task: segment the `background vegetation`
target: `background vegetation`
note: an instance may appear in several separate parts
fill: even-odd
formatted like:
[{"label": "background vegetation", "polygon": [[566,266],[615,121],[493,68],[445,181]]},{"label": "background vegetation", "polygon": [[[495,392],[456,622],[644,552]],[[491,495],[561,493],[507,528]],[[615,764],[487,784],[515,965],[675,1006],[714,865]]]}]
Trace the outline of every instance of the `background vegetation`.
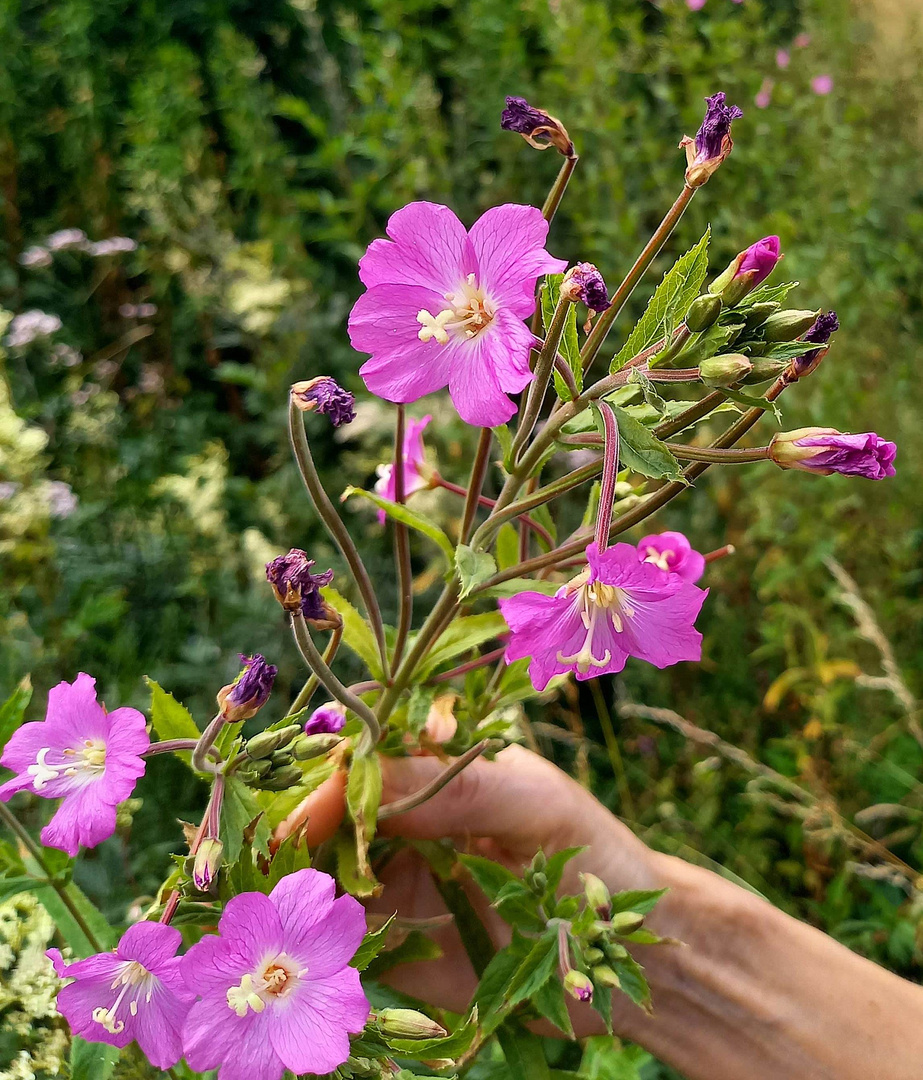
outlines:
[{"label": "background vegetation", "polygon": [[[284,437],[285,390],[291,381],[325,371],[360,390],[344,319],[359,290],[355,262],[395,208],[414,197],[449,203],[467,220],[499,201],[541,201],[558,165],[497,128],[504,93],[522,93],[563,118],[583,157],[551,235],[554,254],[597,262],[611,281],[626,269],[682,183],[678,137],[697,128],[704,96],[720,87],[745,108],[731,160],[700,194],[648,279],[648,285],[712,223],[715,270],[758,236],[778,232],[804,307],[836,307],[843,328],[823,368],[786,403],[786,423],[876,430],[899,443],[898,478],[882,485],[751,468],[711,473],[659,523],[684,529],[702,551],[733,542],[738,554],[711,569],[704,663],[663,673],[631,663],[623,678],[535,715],[531,736],[655,845],[716,866],[903,975],[919,979],[923,942],[915,869],[923,860],[920,621],[923,614],[923,437],[917,415],[923,294],[919,38],[912,25],[881,38],[871,8],[841,0],[712,0],[697,13],[680,0],[442,0],[139,0],[7,0],[0,20],[0,305],[11,315],[35,308],[60,316],[62,329],[27,346],[6,345],[0,369],[0,696],[31,672],[39,717],[48,686],[86,669],[111,704],[147,705],[143,674],[157,679],[206,721],[215,691],[236,673],[238,652],[261,651],[280,666],[280,697],[300,686],[300,671],[261,572],[265,559],[296,544],[337,565],[297,485]],[[182,773],[140,786],[134,828],[81,863],[81,884],[116,919],[163,875],[178,814],[192,818],[201,795]],[[321,451],[331,487],[370,482],[389,438],[387,411],[367,404],[356,423]],[[23,251],[64,227],[137,239],[138,250],[105,258],[65,249],[46,268],[22,265]],[[463,478],[463,429],[446,412],[431,439],[444,476]],[[370,514],[355,513],[387,606],[392,602],[391,557]],[[752,104],[765,79],[774,80],[768,108]],[[818,73],[834,77],[829,96],[810,90]],[[60,486],[70,485],[77,507],[63,516]]]}]

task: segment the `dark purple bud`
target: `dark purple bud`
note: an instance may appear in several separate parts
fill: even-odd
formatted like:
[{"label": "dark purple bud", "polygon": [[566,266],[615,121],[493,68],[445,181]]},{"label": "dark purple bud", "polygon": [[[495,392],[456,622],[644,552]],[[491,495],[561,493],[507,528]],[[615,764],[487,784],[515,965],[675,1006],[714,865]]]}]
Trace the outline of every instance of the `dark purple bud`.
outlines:
[{"label": "dark purple bud", "polygon": [[278,669],[267,663],[262,655],[256,654],[251,657],[241,654],[240,658],[244,667],[235,682],[224,687],[216,696],[222,713],[229,722],[237,722],[251,718],[268,701]]},{"label": "dark purple bud", "polygon": [[770,459],[783,468],[791,468],[828,475],[836,473],[878,480],[895,475],[894,463],[897,448],[894,443],[880,438],[876,433],[846,434],[827,428],[806,428],[775,435],[770,443]]},{"label": "dark purple bud", "polygon": [[566,273],[562,285],[562,293],[571,300],[579,300],[592,311],[601,312],[608,308],[609,300],[606,285],[601,273],[593,264],[586,262],[577,264]]},{"label": "dark purple bud", "polygon": [[285,610],[291,612],[300,611],[308,621],[329,620],[332,609],[325,602],[319,591],[321,587],[329,585],[333,578],[332,568],[320,574],[311,573],[314,563],[301,549],[293,549],[286,555],[278,557],[266,565],[266,574],[277,598]]},{"label": "dark purple bud", "polygon": [[[802,340],[823,346],[827,345],[831,337],[839,328],[838,318],[835,311],[830,311],[819,315],[811,327],[804,333]],[[827,351],[826,347],[822,347],[810,351],[792,360],[787,373],[787,378],[791,381],[796,381],[812,373],[817,368]]]},{"label": "dark purple bud", "polygon": [[819,315],[815,322],[803,336],[804,341],[820,344],[826,344],[834,332],[839,329],[838,318],[835,311],[830,311]]},{"label": "dark purple bud", "polygon": [[705,99],[707,104],[706,114],[694,140],[685,136],[680,145],[686,149],[687,158],[686,183],[691,187],[697,187],[706,182],[731,151],[733,145],[730,132],[733,120],[743,117],[743,111],[737,106],[727,106],[725,92],[719,92]]},{"label": "dark purple bud", "polygon": [[291,388],[292,398],[298,408],[306,412],[316,411],[327,416],[335,428],[355,420],[355,399],[353,394],[339,386],[335,380],[328,376],[320,376],[313,379],[296,383]]},{"label": "dark purple bud", "polygon": [[331,702],[316,709],[305,723],[304,730],[306,735],[335,734],[341,731],[346,724],[345,708],[337,703]]},{"label": "dark purple bud", "polygon": [[520,134],[535,148],[543,150],[553,145],[566,157],[575,157],[574,146],[564,126],[558,119],[543,111],[530,105],[525,98],[510,95],[506,99],[506,106],[501,115],[500,125],[502,129]]}]

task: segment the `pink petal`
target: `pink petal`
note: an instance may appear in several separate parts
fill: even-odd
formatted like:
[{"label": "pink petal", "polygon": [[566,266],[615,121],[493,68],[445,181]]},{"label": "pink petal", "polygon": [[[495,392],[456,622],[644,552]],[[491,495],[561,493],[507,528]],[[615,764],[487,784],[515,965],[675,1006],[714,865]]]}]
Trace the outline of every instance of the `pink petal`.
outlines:
[{"label": "pink petal", "polygon": [[175,1065],[183,1056],[182,1033],[185,1021],[191,1007],[193,995],[180,999],[162,985],[154,989],[150,1002],[145,1002],[143,995],[139,1001],[137,1015],[132,1018],[129,1013],[125,1019],[126,1031],[130,1031],[143,1053],[156,1068],[167,1069]]},{"label": "pink petal", "polygon": [[96,680],[85,673],[79,673],[72,684],[63,681],[49,690],[46,720],[56,730],[74,739],[104,738],[108,731],[105,711],[98,702],[95,688]]},{"label": "pink petal", "polygon": [[213,995],[194,1004],[186,1020],[183,1032],[183,1044],[186,1061],[190,1068],[197,1072],[204,1072],[220,1066],[217,1080],[279,1080],[284,1071],[284,1066],[270,1043],[272,1013],[269,1009],[260,1014],[249,1011],[241,1018],[227,1006],[226,997]]},{"label": "pink petal", "polygon": [[316,923],[326,918],[334,902],[336,883],[332,876],[314,869],[304,869],[282,878],[268,896],[278,914],[286,940],[286,948],[291,948],[301,932],[308,930]]},{"label": "pink petal", "polygon": [[55,746],[59,746],[59,741],[46,722],[33,721],[22,725],[11,735],[3,751],[0,761],[6,768],[25,775],[17,777],[0,787],[0,797],[6,801],[14,792],[31,786],[32,780],[26,772],[28,766],[35,764],[39,751],[44,747],[49,747],[53,737]]},{"label": "pink petal", "polygon": [[219,934],[229,946],[255,964],[269,951],[280,952],[284,947],[284,934],[278,911],[268,897],[260,893],[250,892],[233,897],[226,905],[219,922]]},{"label": "pink petal", "polygon": [[526,591],[507,599],[500,599],[499,604],[502,615],[513,633],[507,648],[506,659],[507,663],[526,657],[532,658],[529,669],[531,679],[536,689],[542,691],[553,676],[572,670],[572,666],[557,661],[557,654],[572,655],[579,651],[585,638],[586,632],[572,597],[546,595]]},{"label": "pink petal", "polygon": [[421,201],[408,204],[394,213],[389,220],[386,232],[393,242],[379,239],[372,242],[359,264],[359,278],[369,288],[385,284],[420,286],[438,291],[440,295],[452,290],[470,274],[477,272],[477,263],[464,225],[447,206]]},{"label": "pink petal", "polygon": [[624,619],[624,634],[630,653],[661,669],[682,661],[697,661],[701,659],[702,635],[692,626],[709,592],[684,582],[681,589],[668,599],[653,603],[639,598],[637,594],[629,591],[629,601],[634,611],[634,616]]},{"label": "pink petal", "polygon": [[119,942],[117,953],[120,959],[140,962],[148,971],[156,972],[159,967],[175,957],[182,940],[180,931],[174,927],[148,921],[143,921],[130,926]]},{"label": "pink petal", "polygon": [[495,360],[506,357],[506,348],[491,329],[468,341],[462,342],[454,347],[449,382],[449,390],[452,401],[462,420],[474,426],[491,427],[506,423],[518,408],[502,391],[495,368]]},{"label": "pink petal", "polygon": [[139,757],[150,747],[150,738],[147,730],[145,717],[138,710],[128,707],[122,707],[109,713],[107,717],[109,728],[106,738],[107,766],[111,756],[126,757]]},{"label": "pink petal", "polygon": [[493,325],[481,334],[477,340],[484,339],[483,350],[489,356],[500,386],[506,393],[519,393],[533,380],[534,376],[530,366],[530,357],[535,339],[528,327],[507,308],[497,311]]},{"label": "pink petal", "polygon": [[88,782],[84,786],[65,798],[48,824],[41,831],[41,839],[44,845],[63,850],[75,858],[81,845],[91,849],[114,834],[116,825],[116,805],[105,799],[104,778]]},{"label": "pink petal", "polygon": [[216,935],[210,933],[188,949],[182,957],[180,971],[185,984],[191,990],[204,996],[222,997],[229,987],[239,985],[241,977],[253,968],[250,960],[243,952]]}]

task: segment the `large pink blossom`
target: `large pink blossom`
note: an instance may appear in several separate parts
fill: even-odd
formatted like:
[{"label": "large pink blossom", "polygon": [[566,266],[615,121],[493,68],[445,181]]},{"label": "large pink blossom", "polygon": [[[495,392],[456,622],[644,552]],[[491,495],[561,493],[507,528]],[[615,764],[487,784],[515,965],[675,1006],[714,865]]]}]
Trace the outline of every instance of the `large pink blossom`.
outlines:
[{"label": "large pink blossom", "polygon": [[161,1069],[171,1068],[182,1057],[181,1032],[187,1014],[196,995],[186,987],[180,971],[180,959],[175,956],[181,941],[180,930],[155,922],[141,922],[127,929],[114,952],[102,953],[67,964],[58,949],[47,950],[58,977],[75,980],[59,990],[56,1008],[67,1020],[73,1034],[89,1041],[124,1047],[134,1040],[154,1066]]},{"label": "large pink blossom", "polygon": [[45,721],[24,724],[8,739],[0,763],[19,774],[0,787],[0,800],[6,801],[16,792],[28,790],[39,797],[64,800],[41,834],[42,843],[76,856],[80,846],[94,847],[113,834],[116,823],[116,806],[130,796],[146,765],[142,756],[150,744],[144,716],[135,709],[126,707],[107,713],[96,697],[94,678],[81,672],[73,683],[61,682],[50,690]]},{"label": "large pink blossom", "polygon": [[359,370],[371,392],[392,402],[409,402],[446,387],[462,419],[476,426],[494,426],[504,423],[517,411],[508,394],[520,393],[533,377],[528,361],[533,338],[523,321],[535,310],[535,283],[541,274],[563,271],[567,263],[552,257],[544,248],[549,225],[535,206],[507,204],[489,209],[468,231],[448,207],[427,202],[414,202],[393,213],[386,228],[389,239],[374,240],[359,264],[359,277],[367,289],[350,313],[349,330],[353,347],[372,356]]},{"label": "large pink blossom", "polygon": [[535,689],[543,690],[553,676],[574,671],[579,681],[622,670],[630,654],[661,668],[683,661],[700,659],[702,636],[692,626],[708,593],[680,576],[640,560],[637,547],[620,542],[600,553],[595,542],[587,547],[588,568],[552,596],[526,591],[498,603],[512,634],[506,654],[506,662],[531,657],[529,672]]},{"label": "large pink blossom", "polygon": [[187,985],[202,996],[189,1013],[183,1037],[186,1061],[195,1072],[218,1068],[218,1080],[279,1080],[286,1068],[297,1075],[329,1073],[345,1062],[349,1054],[349,1034],[362,1031],[370,1011],[357,970],[348,965],[363,937],[367,926],[361,905],[349,895],[334,899],[335,879],[312,868],[285,876],[267,897],[260,893],[243,893],[230,900],[221,916],[218,935],[206,936],[185,954],[182,971]]},{"label": "large pink blossom", "polygon": [[[427,487],[429,482],[420,469],[425,462],[422,434],[432,418],[429,414],[418,420],[408,418],[404,437],[401,467],[403,471],[404,491],[405,498],[414,492]],[[393,462],[380,464],[376,470],[378,478],[373,488],[378,494],[393,502],[396,498],[396,488]],[[378,513],[379,522],[384,525],[387,515],[381,509]]]}]

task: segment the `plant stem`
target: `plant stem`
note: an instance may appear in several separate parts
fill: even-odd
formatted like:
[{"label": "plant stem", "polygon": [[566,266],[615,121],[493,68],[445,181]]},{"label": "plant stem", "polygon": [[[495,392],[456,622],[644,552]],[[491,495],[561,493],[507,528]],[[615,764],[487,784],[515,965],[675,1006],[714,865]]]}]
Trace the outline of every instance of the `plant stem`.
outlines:
[{"label": "plant stem", "polygon": [[527,391],[511,453],[512,460],[515,462],[532,431],[542,406],[572,301],[562,294],[559,298],[534,368],[534,378]]},{"label": "plant stem", "polygon": [[291,613],[291,627],[296,644],[306,664],[315,674],[331,695],[356,714],[366,727],[362,739],[356,748],[356,753],[360,755],[371,753],[379,741],[381,730],[377,719],[369,706],[342,684],[327,664],[315,646],[303,614],[299,611]]},{"label": "plant stem", "polygon": [[489,461],[489,455],[492,437],[492,431],[488,428],[482,428],[480,434],[467,490],[459,542],[466,545],[475,519],[476,510],[483,486]]},{"label": "plant stem", "polygon": [[303,415],[292,399],[289,406],[289,432],[294,455],[306,489],[320,517],[345,559],[355,580],[364,604],[378,648],[383,673],[387,679],[389,668],[382,616],[376,595],[364,563],[346,527],[321,484],[310,450],[305,430]]},{"label": "plant stem", "polygon": [[725,396],[719,391],[713,391],[673,418],[662,422],[653,428],[653,434],[660,439],[678,433],[707,415],[726,400]]},{"label": "plant stem", "polygon": [[[223,801],[225,782],[224,774],[219,773],[215,775],[207,806],[192,842],[189,846],[189,855],[195,857],[207,833],[217,837],[220,830],[220,812]],[[170,924],[176,912],[181,896],[180,891],[173,889],[166,902],[159,921],[166,926]]]},{"label": "plant stem", "polygon": [[[312,672],[291,706],[288,713],[284,719],[288,719],[307,707],[313,697],[319,684],[317,676]],[[343,636],[343,627],[341,626],[333,629],[328,645],[323,657],[325,663],[330,666],[335,658]]]},{"label": "plant stem", "polygon": [[380,808],[377,816],[379,821],[402,814],[423,804],[435,795],[456,776],[488,749],[499,749],[503,745],[501,741],[485,739],[475,745],[455,760],[441,773],[421,789],[403,798],[387,804]]},{"label": "plant stem", "polygon": [[700,447],[667,442],[666,446],[678,459],[700,461],[718,464],[727,464],[750,463],[768,459],[769,453],[769,446],[749,449],[725,449],[710,447]]},{"label": "plant stem", "polygon": [[579,159],[579,155],[575,154],[566,157],[542,207],[542,216],[550,223],[553,219],[562,199],[570,179]]},{"label": "plant stem", "polygon": [[193,750],[197,745],[198,740],[192,739],[173,739],[152,743],[142,755],[143,757],[147,757],[175,751],[186,751]]},{"label": "plant stem", "polygon": [[595,541],[599,551],[604,551],[607,546],[615,495],[615,491],[618,468],[619,446],[619,431],[614,412],[608,403],[600,402],[598,407],[603,418],[605,433],[604,458],[602,480],[595,535]]},{"label": "plant stem", "polygon": [[588,370],[594,361],[612,325],[643,275],[667,240],[695,194],[695,189],[684,185],[682,191],[611,298],[609,306],[598,318],[581,352],[584,371]]},{"label": "plant stem", "polygon": [[214,767],[207,759],[209,752],[213,749],[213,745],[224,726],[229,722],[222,709],[212,720],[203,732],[193,750],[191,763],[194,770],[201,772],[214,772]]},{"label": "plant stem", "polygon": [[13,812],[4,804],[0,802],[0,819],[18,838],[33,859],[45,874],[48,883],[54,890],[86,938],[91,948],[96,952],[104,952],[103,948],[67,891],[67,886],[56,879],[45,859],[43,850],[35,841]]},{"label": "plant stem", "polygon": [[[522,523],[533,530],[547,543],[553,546],[554,542],[550,534],[543,526],[527,515],[520,515]],[[452,483],[437,475],[433,480],[436,485],[448,491],[463,497],[467,497],[468,493],[462,486]],[[494,509],[497,501],[482,495],[478,497],[478,506]]]},{"label": "plant stem", "polygon": [[[398,579],[399,611],[398,626],[392,658],[393,667],[399,666],[412,621],[413,607],[412,572],[408,530],[405,524],[394,521],[395,555]],[[403,404],[398,404],[397,411],[393,472],[395,496],[395,502],[402,505],[405,501],[404,450],[405,410]]]},{"label": "plant stem", "polygon": [[486,666],[503,657],[506,651],[506,644],[499,648],[458,666],[450,670],[431,677],[427,680],[430,685],[449,681],[454,678],[468,673],[481,667]]}]

